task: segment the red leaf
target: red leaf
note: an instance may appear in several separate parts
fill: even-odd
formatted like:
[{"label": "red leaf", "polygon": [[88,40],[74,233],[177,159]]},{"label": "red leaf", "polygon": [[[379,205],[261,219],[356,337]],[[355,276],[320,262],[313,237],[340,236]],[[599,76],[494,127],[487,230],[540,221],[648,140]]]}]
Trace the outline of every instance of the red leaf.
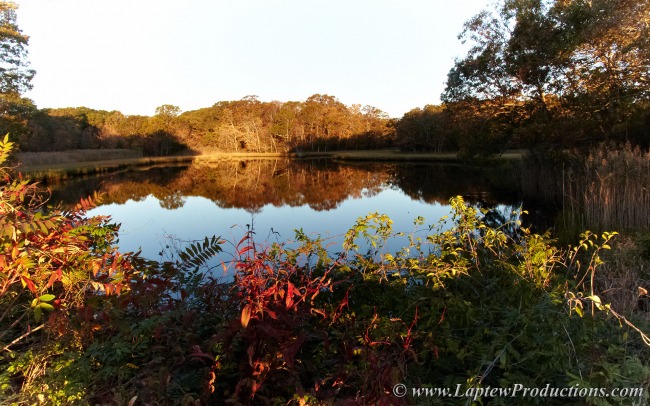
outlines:
[{"label": "red leaf", "polygon": [[242,255],[253,248],[252,246],[247,246],[238,251],[238,254],[241,255]]},{"label": "red leaf", "polygon": [[274,312],[267,308],[266,310],[265,308],[265,310],[269,316],[273,319],[275,319],[277,320],[278,318],[275,312]]},{"label": "red leaf", "polygon": [[345,296],[344,297],[337,308],[336,312],[333,318],[332,322],[334,322],[341,316],[343,308],[347,306],[348,306],[349,295],[350,289],[353,287],[350,287],[346,292]]},{"label": "red leaf", "polygon": [[46,287],[47,288],[51,287],[56,281],[61,280],[62,276],[62,273],[60,268],[52,272],[49,279],[47,284]]},{"label": "red leaf", "polygon": [[101,267],[99,263],[97,262],[93,262],[92,266],[93,268],[93,275],[96,277],[99,272]]},{"label": "red leaf", "polygon": [[286,308],[288,309],[292,307],[293,303],[293,298],[295,286],[290,282],[288,282],[288,285],[286,299]]},{"label": "red leaf", "polygon": [[193,353],[189,356],[195,357],[199,357],[206,358],[214,362],[215,358],[210,354],[206,353],[201,350],[200,346],[194,344],[193,349]]},{"label": "red leaf", "polygon": [[248,235],[245,235],[239,242],[237,245],[238,248],[244,241],[245,241],[249,238]]},{"label": "red leaf", "polygon": [[32,280],[24,276],[20,276],[22,281],[32,293],[36,293],[36,289],[34,284]]},{"label": "red leaf", "polygon": [[247,349],[247,353],[249,358],[249,364],[252,368],[254,366],[253,363],[253,357],[255,353],[255,350],[253,345],[252,345]]}]

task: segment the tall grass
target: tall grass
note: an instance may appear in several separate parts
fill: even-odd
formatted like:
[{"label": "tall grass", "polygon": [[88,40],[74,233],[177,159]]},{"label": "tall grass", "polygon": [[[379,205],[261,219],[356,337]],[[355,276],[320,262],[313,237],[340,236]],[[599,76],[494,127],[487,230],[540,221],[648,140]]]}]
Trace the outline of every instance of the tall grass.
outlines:
[{"label": "tall grass", "polygon": [[582,162],[571,165],[562,173],[563,204],[564,212],[583,226],[596,229],[645,230],[650,229],[650,152],[626,145],[621,148],[615,149],[604,147],[592,150]]},{"label": "tall grass", "polygon": [[75,150],[51,152],[31,152],[17,153],[15,158],[24,166],[36,166],[58,164],[99,161],[115,159],[136,158],[142,157],[142,152],[138,150],[122,149],[84,149],[80,150]]},{"label": "tall grass", "polygon": [[555,161],[547,158],[531,157],[525,160],[522,166],[522,188],[528,197],[556,204],[562,208],[561,221],[576,228],[599,230],[650,230],[650,152],[628,145],[618,147],[604,146],[591,149],[587,155],[575,155]]},{"label": "tall grass", "polygon": [[572,202],[576,201],[579,205],[570,209],[581,211],[587,224],[595,224],[601,228],[644,229],[650,229],[650,152],[631,147],[627,145],[621,149],[615,149],[601,148],[591,152],[584,163],[583,178],[575,186],[571,185],[569,194]]}]

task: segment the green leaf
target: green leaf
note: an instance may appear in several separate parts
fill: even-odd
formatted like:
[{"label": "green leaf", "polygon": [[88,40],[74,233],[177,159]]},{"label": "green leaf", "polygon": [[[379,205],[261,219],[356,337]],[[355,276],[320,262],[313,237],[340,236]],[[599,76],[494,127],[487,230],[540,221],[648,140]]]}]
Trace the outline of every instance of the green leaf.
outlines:
[{"label": "green leaf", "polygon": [[47,303],[40,303],[36,309],[43,309],[51,311],[54,310],[54,307],[51,305]]},{"label": "green leaf", "polygon": [[34,310],[34,317],[36,322],[39,322],[42,317],[42,309],[39,307],[35,307]]},{"label": "green leaf", "polygon": [[51,300],[55,299],[55,295],[49,294],[45,294],[38,298],[39,301],[46,302],[53,301]]}]

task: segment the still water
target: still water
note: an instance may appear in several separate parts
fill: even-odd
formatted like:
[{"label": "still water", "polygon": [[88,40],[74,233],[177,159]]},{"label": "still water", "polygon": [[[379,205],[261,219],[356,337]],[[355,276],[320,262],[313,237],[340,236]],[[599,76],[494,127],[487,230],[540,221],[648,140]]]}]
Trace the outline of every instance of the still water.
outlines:
[{"label": "still water", "polygon": [[[301,229],[308,235],[325,237],[335,252],[342,241],[342,235],[354,224],[356,219],[371,212],[386,214],[392,219],[395,231],[413,232],[415,218],[422,215],[428,224],[433,224],[450,212],[448,202],[451,197],[461,195],[472,204],[494,210],[506,217],[523,203],[512,168],[471,168],[447,164],[363,163],[350,164],[321,159],[313,160],[264,159],[260,160],[227,160],[179,165],[129,169],[123,172],[71,180],[64,183],[53,185],[53,200],[71,204],[80,198],[97,192],[103,194],[103,204],[91,211],[90,215],[110,215],[115,222],[121,224],[119,246],[122,251],[142,251],[142,255],[151,259],[169,259],[173,250],[193,241],[216,235],[235,244],[248,229],[253,229],[256,242],[285,242],[294,239],[296,229]],[[386,248],[391,251],[401,248],[395,245]]]}]

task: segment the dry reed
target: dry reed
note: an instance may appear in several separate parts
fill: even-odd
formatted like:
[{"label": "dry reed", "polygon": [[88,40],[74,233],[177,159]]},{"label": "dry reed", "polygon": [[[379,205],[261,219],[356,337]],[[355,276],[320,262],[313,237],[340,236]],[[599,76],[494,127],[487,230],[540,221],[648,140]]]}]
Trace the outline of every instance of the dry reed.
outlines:
[{"label": "dry reed", "polygon": [[585,162],[577,182],[570,185],[568,196],[572,211],[579,210],[582,214],[587,225],[595,225],[598,229],[645,230],[650,229],[650,153],[627,145],[623,148],[617,149],[601,148],[590,153]]},{"label": "dry reed", "polygon": [[628,145],[616,148],[603,146],[591,150],[587,156],[578,156],[568,160],[555,161],[538,157],[525,160],[521,168],[522,188],[526,197],[555,204],[562,207],[562,221],[574,227],[595,230],[650,230],[650,152]]},{"label": "dry reed", "polygon": [[138,158],[142,156],[141,151],[124,149],[85,149],[83,150],[75,150],[51,152],[27,152],[15,154],[18,161],[22,166],[35,166],[60,164],[99,161],[130,158]]}]

